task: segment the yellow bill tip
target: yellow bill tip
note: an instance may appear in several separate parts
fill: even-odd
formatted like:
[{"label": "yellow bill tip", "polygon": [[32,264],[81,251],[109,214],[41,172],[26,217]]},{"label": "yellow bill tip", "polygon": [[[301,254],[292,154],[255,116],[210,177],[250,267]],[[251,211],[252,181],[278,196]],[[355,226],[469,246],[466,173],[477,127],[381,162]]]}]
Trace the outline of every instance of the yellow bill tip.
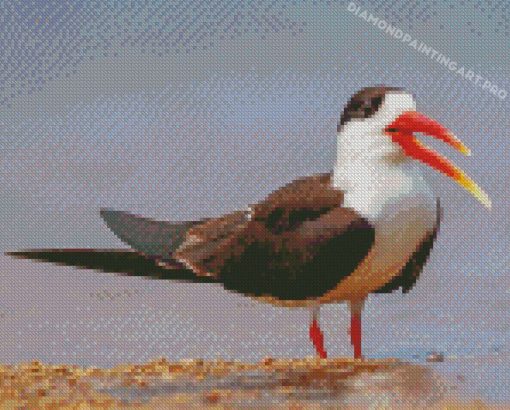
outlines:
[{"label": "yellow bill tip", "polygon": [[492,209],[492,202],[486,193],[482,191],[480,196],[476,198],[488,209]]},{"label": "yellow bill tip", "polygon": [[463,154],[467,156],[471,156],[471,150],[469,148],[462,144],[462,145],[459,149],[459,151]]},{"label": "yellow bill tip", "polygon": [[458,180],[458,183],[471,193],[475,198],[479,201],[488,209],[492,209],[492,202],[489,197],[472,179],[468,177],[463,173]]}]

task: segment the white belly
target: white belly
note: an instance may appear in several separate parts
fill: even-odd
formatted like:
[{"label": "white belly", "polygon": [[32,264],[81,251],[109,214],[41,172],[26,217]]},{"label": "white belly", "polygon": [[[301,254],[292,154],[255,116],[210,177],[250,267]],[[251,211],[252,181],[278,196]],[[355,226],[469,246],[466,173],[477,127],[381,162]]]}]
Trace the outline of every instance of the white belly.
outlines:
[{"label": "white belly", "polygon": [[343,300],[355,300],[363,298],[390,282],[392,278],[399,274],[412,255],[433,230],[437,219],[436,199],[422,177],[418,168],[412,167],[407,169],[402,168],[394,172],[386,172],[369,177],[365,176],[361,180],[369,182],[371,186],[356,185],[354,189],[346,192],[344,206],[353,208],[362,216],[368,219],[376,231],[374,244],[369,254],[350,276],[342,280],[335,289],[324,295],[321,301],[326,303]]},{"label": "white belly", "polygon": [[392,280],[395,276],[399,274],[412,255],[419,247],[428,235],[433,231],[436,220],[436,205],[431,201],[424,201],[425,198],[420,198],[421,203],[410,203],[413,201],[403,201],[401,205],[388,211],[384,218],[375,223],[375,239],[374,244],[369,254],[350,276],[342,280],[335,289],[329,292],[320,300],[324,303],[346,300],[356,300],[363,299],[370,293],[374,292]]}]

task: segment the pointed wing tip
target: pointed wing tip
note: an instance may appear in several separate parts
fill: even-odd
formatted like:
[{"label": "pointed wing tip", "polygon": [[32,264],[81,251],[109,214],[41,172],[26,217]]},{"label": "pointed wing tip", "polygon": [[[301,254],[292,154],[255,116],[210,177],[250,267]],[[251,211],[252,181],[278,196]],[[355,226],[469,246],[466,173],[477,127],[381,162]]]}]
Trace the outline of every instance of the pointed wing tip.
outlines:
[{"label": "pointed wing tip", "polygon": [[12,251],[5,251],[2,253],[6,256],[8,256],[16,258],[26,258],[27,255],[34,254],[46,251],[47,252],[55,252],[59,250],[51,248],[49,249],[43,249],[29,248],[27,249],[20,249]]},{"label": "pointed wing tip", "polygon": [[106,224],[110,227],[110,224],[114,223],[120,218],[132,215],[128,212],[119,210],[116,210],[112,208],[100,208],[99,212],[100,216]]},{"label": "pointed wing tip", "polygon": [[99,211],[101,217],[103,217],[113,215],[125,214],[126,212],[124,211],[116,210],[112,208],[105,207],[101,207]]}]

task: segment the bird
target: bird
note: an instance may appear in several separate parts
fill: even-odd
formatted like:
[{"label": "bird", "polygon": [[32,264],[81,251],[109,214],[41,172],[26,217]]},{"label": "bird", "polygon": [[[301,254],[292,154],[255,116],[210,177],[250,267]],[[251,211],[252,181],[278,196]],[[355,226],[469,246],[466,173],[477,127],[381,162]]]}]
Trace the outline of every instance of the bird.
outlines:
[{"label": "bird", "polygon": [[306,308],[310,311],[309,336],[318,358],[328,358],[319,316],[322,304],[347,303],[350,311],[350,338],[354,359],[363,359],[361,316],[367,297],[374,293],[409,292],[415,284],[428,258],[439,231],[442,214],[440,199],[427,180],[426,167],[430,167],[454,180],[489,209],[492,204],[487,194],[457,166],[419,140],[416,133],[438,139],[465,155],[470,155],[470,150],[450,131],[438,122],[417,111],[414,95],[402,88],[379,85],[364,88],[352,95],[341,114],[336,131],[337,144],[335,161],[330,172],[300,177],[271,192],[260,202],[222,216],[183,222],[158,222],[107,208],[101,210],[101,215],[112,231],[137,250],[156,258],[158,265],[170,270],[182,268],[210,283],[221,283],[225,289],[277,306]]}]

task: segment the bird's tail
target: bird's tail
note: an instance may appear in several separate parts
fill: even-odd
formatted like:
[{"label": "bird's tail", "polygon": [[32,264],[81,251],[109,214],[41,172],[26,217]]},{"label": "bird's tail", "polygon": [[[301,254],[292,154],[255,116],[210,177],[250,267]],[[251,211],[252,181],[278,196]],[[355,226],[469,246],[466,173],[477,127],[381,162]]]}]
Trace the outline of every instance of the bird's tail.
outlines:
[{"label": "bird's tail", "polygon": [[135,250],[149,257],[160,260],[168,259],[174,250],[184,241],[185,235],[189,228],[197,224],[199,221],[172,222],[166,221],[158,221],[126,212],[109,209],[101,209],[100,214],[108,227],[118,238]]}]

